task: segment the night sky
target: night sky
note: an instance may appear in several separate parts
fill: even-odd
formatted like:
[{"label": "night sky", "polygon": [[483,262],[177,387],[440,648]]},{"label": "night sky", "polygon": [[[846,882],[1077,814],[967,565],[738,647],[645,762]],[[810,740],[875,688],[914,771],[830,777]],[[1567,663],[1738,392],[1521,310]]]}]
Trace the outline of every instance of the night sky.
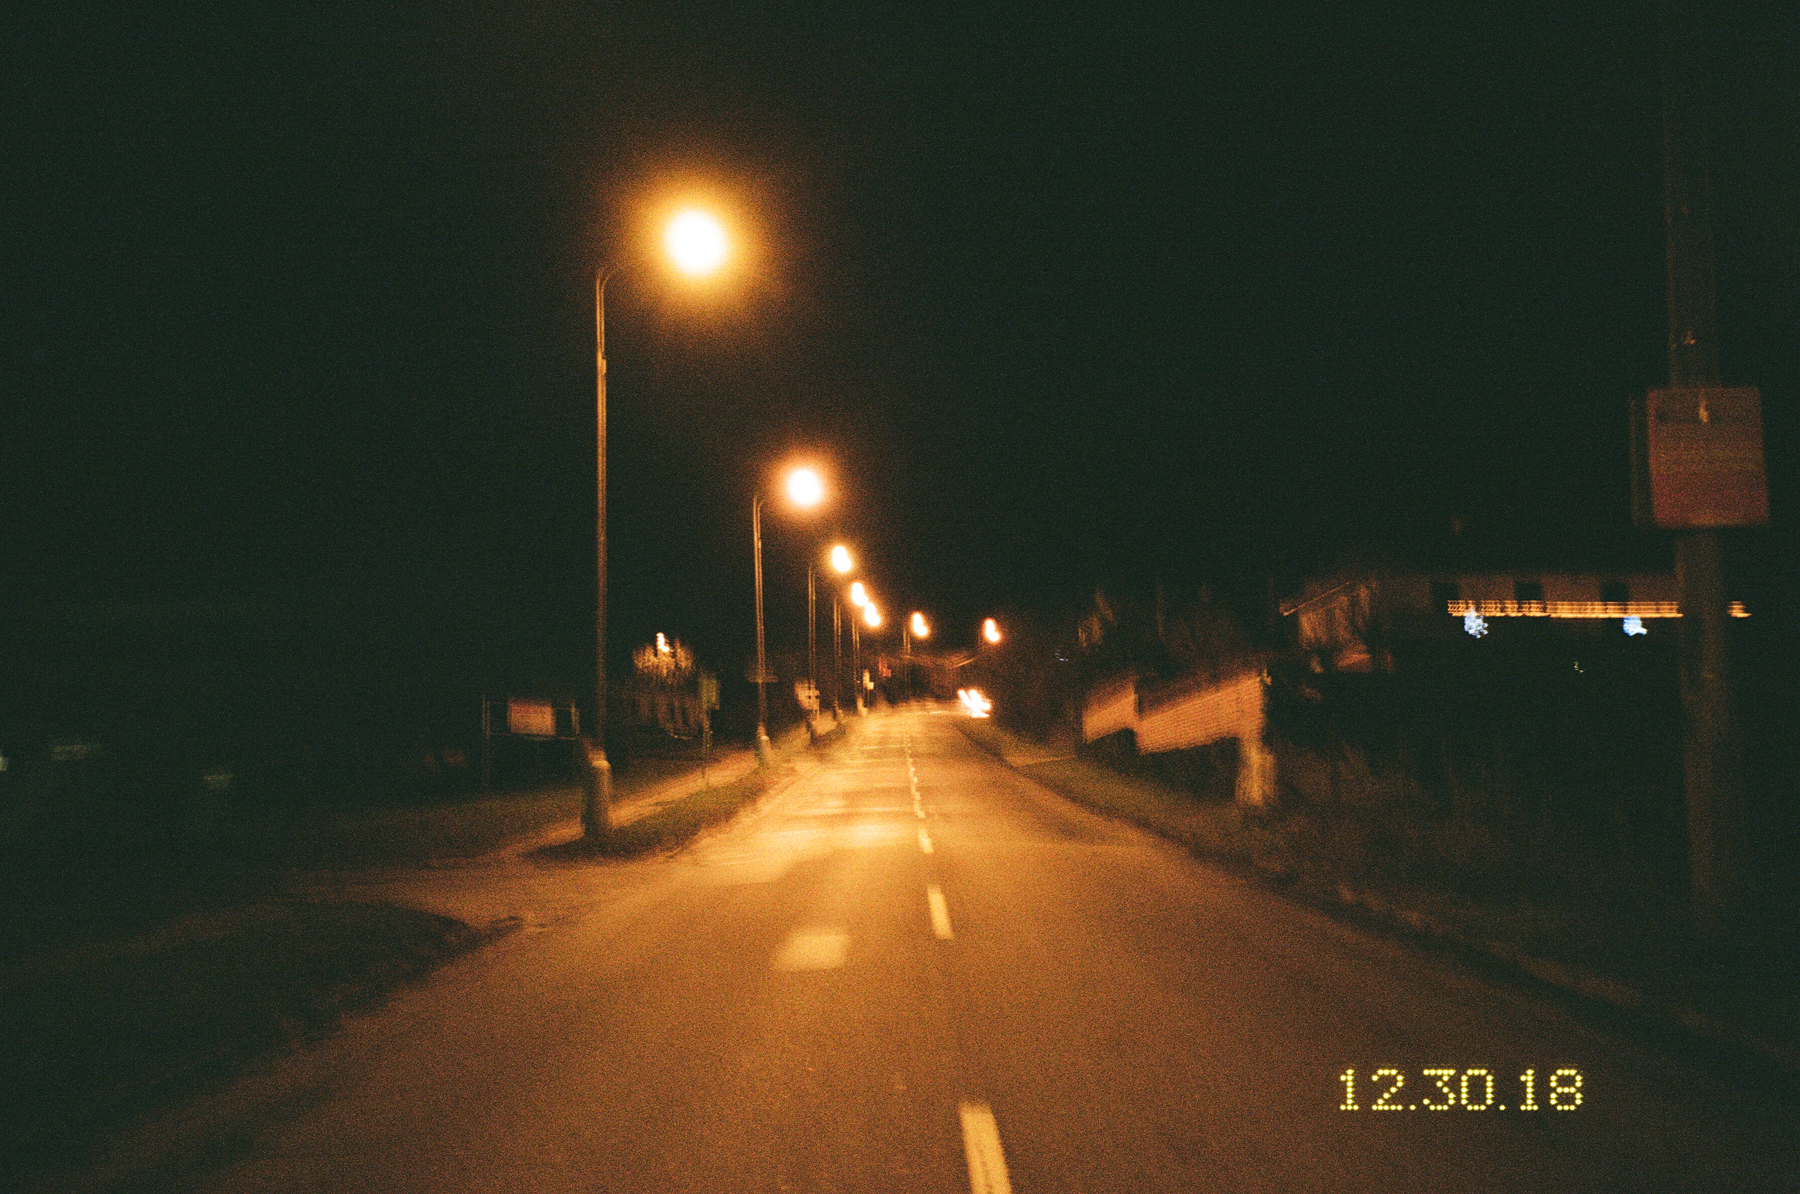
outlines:
[{"label": "night sky", "polygon": [[[1667,378],[1657,31],[1639,6],[1502,4],[1483,16],[1420,6],[852,5],[363,5],[335,9],[241,4],[180,18],[58,4],[8,19],[4,69],[4,587],[8,610],[94,602],[253,602],[399,628],[412,654],[579,681],[590,665],[593,572],[593,275],[603,259],[621,267],[608,292],[613,667],[658,629],[691,641],[707,665],[732,673],[751,646],[750,494],[799,453],[828,466],[833,504],[806,520],[772,507],[765,521],[772,648],[802,643],[804,560],[831,533],[851,541],[889,609],[925,608],[956,646],[993,610],[1071,608],[1096,586],[1286,583],[1347,553],[1438,539],[1458,516],[1473,538],[1565,555],[1629,535],[1626,403]],[[1775,521],[1792,520],[1800,323],[1800,78],[1795,21],[1772,6],[1699,5],[1709,63],[1724,381],[1763,387]],[[654,264],[654,217],[684,195],[716,203],[744,247],[728,276],[699,288]],[[1743,559],[1775,559],[1778,528],[1746,538]]]}]

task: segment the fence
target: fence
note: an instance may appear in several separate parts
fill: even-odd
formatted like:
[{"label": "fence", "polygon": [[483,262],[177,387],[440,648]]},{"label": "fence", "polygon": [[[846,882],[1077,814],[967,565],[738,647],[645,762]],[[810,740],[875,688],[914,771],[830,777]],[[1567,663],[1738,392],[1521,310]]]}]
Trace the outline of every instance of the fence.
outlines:
[{"label": "fence", "polygon": [[1275,760],[1263,741],[1267,726],[1265,673],[1258,668],[1222,681],[1187,679],[1152,687],[1143,686],[1136,676],[1126,676],[1096,688],[1084,703],[1082,717],[1084,740],[1091,741],[1129,729],[1140,754],[1155,754],[1207,745],[1227,738],[1237,740],[1239,765],[1235,789],[1238,802],[1256,807],[1271,802],[1275,792]]}]

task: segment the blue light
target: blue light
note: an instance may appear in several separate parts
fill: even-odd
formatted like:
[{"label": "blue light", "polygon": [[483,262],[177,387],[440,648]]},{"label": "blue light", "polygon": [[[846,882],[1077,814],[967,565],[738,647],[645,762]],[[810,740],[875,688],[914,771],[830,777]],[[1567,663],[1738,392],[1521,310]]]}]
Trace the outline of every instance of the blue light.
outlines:
[{"label": "blue light", "polygon": [[1486,635],[1488,631],[1487,622],[1481,615],[1472,608],[1465,612],[1463,619],[1463,627],[1466,633],[1473,637],[1478,638]]},{"label": "blue light", "polygon": [[1623,618],[1622,627],[1624,634],[1628,636],[1637,636],[1647,634],[1647,629],[1643,624],[1642,617],[1635,615],[1629,615]]}]

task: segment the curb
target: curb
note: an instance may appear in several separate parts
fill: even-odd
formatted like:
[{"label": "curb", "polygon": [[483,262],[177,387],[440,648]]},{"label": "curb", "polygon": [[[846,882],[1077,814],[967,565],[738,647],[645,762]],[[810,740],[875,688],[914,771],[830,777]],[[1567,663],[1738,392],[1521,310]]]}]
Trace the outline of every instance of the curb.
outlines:
[{"label": "curb", "polygon": [[[1531,954],[1508,943],[1471,938],[1447,922],[1412,908],[1400,906],[1372,893],[1356,890],[1341,882],[1330,888],[1303,888],[1319,903],[1361,910],[1387,926],[1485,956],[1541,983],[1705,1042],[1751,1055],[1782,1070],[1789,1080],[1800,1080],[1800,1051],[1752,1031],[1729,1024],[1688,1005],[1664,1003],[1616,979]],[[1255,865],[1233,868],[1256,876],[1268,891],[1294,898],[1293,875],[1275,875]],[[1191,846],[1157,826],[1127,819],[1129,823],[1191,850]],[[1017,773],[1021,769],[1000,753],[971,738],[970,743]],[[1100,815],[1121,819],[1084,805]]]}]

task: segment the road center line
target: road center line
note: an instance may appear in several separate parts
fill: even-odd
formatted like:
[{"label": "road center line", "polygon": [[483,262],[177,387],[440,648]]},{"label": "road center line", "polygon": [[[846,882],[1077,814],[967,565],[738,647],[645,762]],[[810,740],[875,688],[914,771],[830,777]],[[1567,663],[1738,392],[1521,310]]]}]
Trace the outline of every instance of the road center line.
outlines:
[{"label": "road center line", "polygon": [[950,940],[953,936],[944,895],[939,885],[932,883],[927,886],[927,898],[934,935],[939,939]]},{"label": "road center line", "polygon": [[933,853],[933,845],[930,836],[922,825],[918,830],[918,839],[920,848],[923,853],[928,854]]},{"label": "road center line", "polygon": [[959,1108],[972,1194],[1012,1194],[996,1123],[990,1107],[987,1103],[962,1102]]}]

